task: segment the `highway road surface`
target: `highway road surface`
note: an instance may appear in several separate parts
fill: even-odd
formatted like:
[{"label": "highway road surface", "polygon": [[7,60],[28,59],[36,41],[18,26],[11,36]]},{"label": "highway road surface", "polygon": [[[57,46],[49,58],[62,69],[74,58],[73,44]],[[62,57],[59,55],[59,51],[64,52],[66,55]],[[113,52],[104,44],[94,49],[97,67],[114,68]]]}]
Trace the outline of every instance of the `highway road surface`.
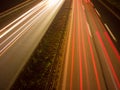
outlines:
[{"label": "highway road surface", "polygon": [[114,34],[110,31],[108,26],[106,25],[108,24],[103,24],[100,19],[100,16],[98,12],[94,7],[94,6],[90,0],[73,0],[71,21],[70,30],[68,38],[68,42],[66,51],[65,60],[64,73],[62,85],[62,89],[59,90],[120,90],[120,55],[114,44],[111,39],[111,36],[114,40],[115,39]]},{"label": "highway road surface", "polygon": [[[0,30],[0,90],[5,90],[9,89],[14,82],[23,67],[26,63],[32,53],[43,36],[47,30],[47,29],[53,20],[59,10],[64,2],[64,0],[42,0],[42,1],[30,9],[26,12],[21,15],[17,18],[6,25],[1,29]],[[19,10],[19,8],[17,12],[16,10],[15,13],[20,11]],[[11,17],[11,19],[13,18],[15,17]],[[5,21],[2,23],[6,23]],[[15,12],[11,12],[13,13]]]},{"label": "highway road surface", "polygon": [[117,48],[120,53],[120,34],[119,30],[120,20],[120,10],[111,5],[107,2],[106,1],[108,0],[90,0],[93,2],[94,6],[94,9],[95,7],[98,13],[99,13],[100,19],[101,19],[103,23],[107,25],[107,27],[109,27],[110,32],[114,35],[111,35],[115,37],[113,38],[111,38],[113,42]]}]

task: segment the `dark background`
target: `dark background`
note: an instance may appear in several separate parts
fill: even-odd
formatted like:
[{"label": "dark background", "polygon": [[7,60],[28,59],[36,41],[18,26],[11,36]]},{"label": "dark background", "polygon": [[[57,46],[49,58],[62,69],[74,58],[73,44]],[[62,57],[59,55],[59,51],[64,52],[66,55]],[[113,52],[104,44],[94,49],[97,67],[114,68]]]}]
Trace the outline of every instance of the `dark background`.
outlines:
[{"label": "dark background", "polygon": [[26,0],[1,0],[0,3],[0,13],[9,9],[10,8],[15,6],[25,1],[28,1]]}]

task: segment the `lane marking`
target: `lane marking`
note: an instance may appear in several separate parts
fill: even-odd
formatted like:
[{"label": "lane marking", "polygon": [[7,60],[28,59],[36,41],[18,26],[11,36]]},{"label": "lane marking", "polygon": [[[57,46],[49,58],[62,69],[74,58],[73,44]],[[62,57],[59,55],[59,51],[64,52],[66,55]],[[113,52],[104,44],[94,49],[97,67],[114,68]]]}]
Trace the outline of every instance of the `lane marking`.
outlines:
[{"label": "lane marking", "polygon": [[[33,17],[26,23],[15,32],[7,38],[7,40],[11,37],[18,31],[23,28],[23,29],[18,35],[13,38],[13,40],[12,40],[8,43],[6,43],[8,44],[4,46],[2,50],[0,50],[0,56],[5,53],[6,50],[10,48],[10,46],[12,46],[16,40],[17,36],[18,38],[21,32],[29,31],[28,30],[24,30],[28,28],[27,27],[31,25],[34,23],[32,22],[35,22],[39,17],[44,14],[45,10],[46,12],[48,8],[49,9],[47,6],[46,9],[45,7],[43,11],[38,13]],[[6,40],[1,43],[0,42],[0,46],[5,43]],[[26,28],[24,29],[23,26],[27,25],[28,24],[28,26],[24,27]],[[32,21],[31,23],[29,22]],[[31,24],[29,24],[29,23],[30,23]],[[13,43],[12,44],[12,42],[13,42]],[[41,14],[41,15],[40,15],[40,14]]]},{"label": "lane marking", "polygon": [[85,44],[84,40],[85,42],[84,38],[84,34],[82,32],[82,44],[83,50],[84,60],[85,68],[86,76],[87,82],[86,80],[87,84],[87,90],[91,89],[90,88],[89,76],[87,75],[89,75],[88,71],[88,67],[87,56],[85,45]]},{"label": "lane marking", "polygon": [[[5,46],[4,45],[4,49],[3,47],[1,51],[0,49],[0,55],[1,57],[3,53],[4,54],[6,50],[10,48],[19,38],[27,32],[27,30],[24,30],[27,28],[28,28],[28,25],[25,29],[23,30],[13,39]],[[29,26],[30,27],[31,27],[31,23]]]},{"label": "lane marking", "polygon": [[117,40],[113,34],[112,33],[107,24],[104,24],[107,29],[109,33],[116,42],[117,42]]},{"label": "lane marking", "polygon": [[[95,22],[94,21],[95,28],[98,30]],[[92,14],[91,13],[91,15],[92,15]],[[92,19],[93,19],[93,18],[92,17]]]},{"label": "lane marking", "polygon": [[[91,29],[90,31],[90,26],[87,21],[85,15],[86,17],[85,12],[85,11],[84,12],[83,15],[86,21],[86,23],[89,33],[89,34],[92,38]],[[85,10],[84,6],[85,5],[82,5],[83,11],[84,9]]]},{"label": "lane marking", "polygon": [[[98,31],[96,31],[96,34],[98,38],[100,43],[103,50],[103,52],[106,57],[107,61],[105,61],[108,67],[108,69],[110,73],[112,79],[115,87],[117,89],[115,90],[119,90],[120,88],[120,83],[115,71],[110,58],[104,44],[100,35]],[[108,65],[109,63],[109,67]],[[110,70],[109,68],[110,66]]]},{"label": "lane marking", "polygon": [[112,41],[111,38],[110,38],[108,33],[107,32],[106,30],[104,33],[108,41],[114,52],[116,56],[120,63],[120,58],[119,53],[115,47],[115,46]]},{"label": "lane marking", "polygon": [[[98,72],[97,72],[97,66],[96,67],[95,56],[94,56],[93,48],[92,48],[92,43],[91,43],[91,40],[90,40],[91,38],[90,38],[90,28],[87,30],[87,38],[88,38],[89,47],[90,47],[90,54],[91,54],[91,58],[92,58],[92,64],[93,64],[94,72],[96,78],[96,83],[97,83],[98,90],[101,90],[100,80],[99,80]],[[84,18],[85,18],[87,25],[87,28],[90,25],[87,23],[87,20],[84,14]],[[96,27],[95,22],[93,22]],[[94,19],[92,18],[92,20]],[[85,14],[85,13],[84,13]]]},{"label": "lane marking", "polygon": [[[93,51],[93,50],[91,42],[89,35],[88,36],[88,40],[90,48],[91,55],[92,59],[92,63],[94,68],[94,71],[96,79],[98,90],[101,90],[101,88],[100,84],[99,77],[97,70],[96,62],[95,61],[95,57]],[[88,32],[87,33],[88,35]]]},{"label": "lane marking", "polygon": [[[98,31],[98,29],[95,22],[94,23],[95,27]],[[91,13],[91,15],[92,15],[92,14]],[[92,19],[93,21],[93,18]]]},{"label": "lane marking", "polygon": [[86,23],[87,27],[90,37],[92,37],[91,31],[88,23]]},{"label": "lane marking", "polygon": [[101,16],[97,9],[95,8],[96,13],[101,17]]},{"label": "lane marking", "polygon": [[[47,10],[47,8],[46,8],[44,9],[43,10],[43,11],[38,13],[29,20],[22,26],[17,30],[8,37],[1,43],[0,42],[0,46],[3,44],[10,38],[15,34],[20,31],[20,30],[25,27],[26,28],[25,26],[27,25],[30,26],[28,25],[31,21],[31,24],[33,24],[33,20],[34,21],[39,17],[43,15]],[[23,31],[25,29],[21,30]],[[40,14],[41,14],[41,15],[40,16]]]},{"label": "lane marking", "polygon": [[[84,42],[85,44],[84,39],[84,33],[83,35],[82,42],[83,52],[84,57],[85,69],[87,82],[87,90],[91,89],[90,88],[89,73],[88,70],[89,72],[88,68],[87,57],[86,53],[87,55],[85,45],[83,45]],[[83,17],[87,25],[86,30],[87,28],[91,37],[92,37],[89,26],[87,22],[86,15],[85,14],[85,10],[83,13]],[[81,22],[82,22],[82,21],[81,20]]]},{"label": "lane marking", "polygon": [[[75,32],[73,32],[72,43],[72,57],[71,68],[70,81],[70,90],[72,90],[73,84],[72,86],[73,82],[73,76],[74,64],[74,57],[75,53],[74,55],[75,51],[74,52],[75,44],[74,46],[75,38],[74,40],[75,34],[74,36]],[[75,31],[75,30],[74,29],[74,31]]]},{"label": "lane marking", "polygon": [[[34,10],[39,7],[36,6],[34,7],[23,14],[13,21],[0,30],[0,32],[1,32],[6,29],[19,20],[22,21],[20,20],[24,18],[22,17],[28,17],[30,12],[33,13],[36,12]],[[42,7],[41,5],[40,8]],[[37,11],[37,10],[36,9],[36,11]],[[33,11],[34,11],[35,12],[33,12]]]},{"label": "lane marking", "polygon": [[75,3],[74,8],[74,12],[73,25],[73,31],[72,35],[73,33],[72,38],[72,55],[71,59],[72,57],[71,68],[70,81],[70,90],[74,89],[73,88],[73,75],[74,65],[74,61],[75,57],[74,59],[75,55],[75,38],[76,24],[76,15],[77,17],[76,12],[77,14],[76,5],[76,0],[75,2],[74,5]]}]

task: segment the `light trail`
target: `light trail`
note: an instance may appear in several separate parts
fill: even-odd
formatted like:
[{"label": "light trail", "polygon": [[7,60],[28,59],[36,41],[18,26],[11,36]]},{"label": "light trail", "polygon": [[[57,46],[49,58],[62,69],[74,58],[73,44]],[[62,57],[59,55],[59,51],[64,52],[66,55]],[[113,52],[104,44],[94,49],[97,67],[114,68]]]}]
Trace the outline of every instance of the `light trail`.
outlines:
[{"label": "light trail", "polygon": [[64,73],[63,77],[64,75],[63,79],[62,90],[67,90],[65,89],[66,87],[66,81],[68,73],[67,72],[68,63],[69,59],[69,55],[70,49],[69,50],[70,46],[70,42],[72,37],[73,23],[73,19],[74,13],[73,14],[74,10],[73,8],[74,6],[74,1],[72,5],[73,6],[71,6],[73,10],[72,9],[71,14],[70,27],[70,32],[68,34],[68,42],[66,51],[65,62],[66,63],[64,67],[65,67],[64,72]]},{"label": "light trail", "polygon": [[[71,26],[74,29],[71,31],[72,36],[68,38],[72,39],[71,40],[71,45],[68,46],[70,47],[67,47],[67,55],[66,59],[69,59],[66,61],[67,63],[65,70],[69,70],[65,72],[68,74],[64,74],[68,76],[64,76],[66,79],[65,84],[65,88],[61,90],[71,89],[69,90],[84,90],[89,89],[87,90],[95,89],[99,90],[113,88],[115,87],[116,82],[117,83],[117,87],[119,87],[119,78],[116,76],[119,75],[119,71],[117,74],[115,71],[116,70],[119,69],[119,66],[115,66],[115,69],[113,71],[114,67],[109,63],[114,64],[115,62],[116,64],[116,61],[113,63],[112,62],[111,60],[107,60],[109,54],[113,54],[115,56],[109,56],[109,59],[113,59],[114,58],[116,60],[116,56],[119,59],[119,54],[115,48],[108,34],[106,34],[106,29],[100,20],[100,16],[98,12],[93,6],[90,1],[91,0],[74,0],[73,3],[74,5],[72,10],[74,14],[73,17],[73,22]],[[106,50],[105,52],[99,41],[100,41],[96,33],[96,32],[100,31],[101,38],[104,42],[104,47]],[[113,48],[111,49],[115,52],[113,53],[110,49],[111,46]],[[107,46],[109,44],[110,44],[112,43],[108,48]],[[94,80],[91,82],[89,81]],[[118,89],[119,88],[114,88],[116,89]],[[104,41],[108,40],[107,41],[107,42]],[[109,81],[108,79],[109,76]],[[70,39],[69,42],[70,43]],[[78,80],[79,78],[79,82]]]},{"label": "light trail", "polygon": [[82,32],[82,45],[84,58],[85,69],[86,75],[86,77],[87,81],[86,79],[87,83],[87,90],[90,90],[90,84],[89,79],[88,68],[87,55],[86,56],[87,52],[85,51],[87,51],[85,47],[85,45],[84,34]]},{"label": "light trail", "polygon": [[[44,12],[42,12],[42,14],[40,15],[41,12],[40,13],[36,14],[37,15],[30,19],[28,22],[26,23],[15,32],[11,34],[9,37],[7,37],[7,39],[3,41],[2,43],[0,43],[0,46],[5,43],[7,40],[9,40],[12,36],[14,36],[17,32],[18,34],[7,44],[0,51],[0,57],[7,49],[10,48],[11,45],[14,44],[16,40],[18,40],[21,37],[21,35],[23,35],[28,29],[30,30],[29,28],[33,25],[35,20],[40,17],[41,15],[45,13],[45,11],[47,11],[47,9],[46,10],[43,10]],[[21,29],[24,29],[21,31]],[[20,31],[20,32],[19,31]],[[18,33],[19,32],[19,33]]]},{"label": "light trail", "polygon": [[109,44],[112,48],[116,56],[120,63],[120,57],[119,53],[115,47],[112,41],[107,32],[104,32],[105,35],[109,43]]},{"label": "light trail", "polygon": [[86,21],[87,31],[87,37],[90,49],[91,56],[92,58],[92,62],[93,66],[96,79],[98,90],[101,90],[101,87],[99,77],[97,68],[96,64],[95,60],[96,62],[93,50],[92,44],[90,39],[91,39],[89,36],[89,35],[92,36],[89,26],[87,22],[86,16],[85,15],[85,11],[84,13],[83,17],[84,15],[84,20]]},{"label": "light trail", "polygon": [[[83,32],[82,33],[82,43],[83,51],[84,59],[85,69],[87,82],[87,90],[90,90],[90,80],[89,76],[88,63],[87,56],[87,52],[86,48],[84,44],[85,44],[85,38],[84,40],[85,36]],[[89,25],[87,22],[85,13],[85,9],[84,5],[82,5],[83,13],[84,22],[86,23],[86,28],[88,31],[90,36],[92,37],[92,36]],[[82,22],[82,21],[81,20],[81,22]]]},{"label": "light trail", "polygon": [[[1,34],[3,35],[0,35],[0,39],[1,38],[4,36],[16,27],[24,21],[33,14],[41,8],[42,10],[42,6],[43,8],[46,4],[45,1],[47,0],[43,1],[36,5],[36,6],[29,10],[19,17],[6,26],[0,30],[0,32],[2,32],[7,29],[8,30]],[[12,25],[13,25],[13,26],[12,27]],[[11,27],[10,28],[10,26],[11,26]]]},{"label": "light trail", "polygon": [[[8,37],[1,43],[0,44],[1,45],[4,43],[11,37],[16,33],[20,31],[20,30],[30,23],[34,21],[34,19],[38,17],[38,16],[42,16],[42,14],[44,14],[47,10],[47,8],[45,8],[42,10],[34,16],[31,18],[24,24],[19,28],[17,29],[19,30],[17,30]],[[30,16],[33,15],[32,13]]]},{"label": "light trail", "polygon": [[[28,27],[34,24],[36,20],[40,17],[48,10],[49,10],[50,6],[49,8],[50,1],[48,4],[47,0],[44,0],[44,2],[41,2],[35,6],[27,12],[23,14],[23,15],[19,17],[15,20],[2,29],[2,31],[7,30],[1,35],[0,36],[1,39],[8,33],[13,30],[21,24],[23,23],[25,23],[21,26],[6,38],[0,43],[0,56],[14,43],[15,40],[16,42],[16,38],[18,38],[21,32],[26,32],[26,30],[30,29],[25,27]],[[59,1],[60,0],[56,1],[55,5],[58,5],[56,4],[60,5],[62,1],[63,0]],[[11,41],[9,40],[12,39]]]},{"label": "light trail", "polygon": [[[102,32],[104,32],[104,34],[110,44],[110,45],[112,48],[117,58],[118,58],[118,60],[120,61],[120,56],[119,53],[115,47],[115,45],[113,43],[110,37],[106,31],[108,31],[109,33],[111,33],[110,35],[111,35],[111,37],[113,37],[113,40],[115,40],[117,42],[117,39],[114,36],[108,26],[107,26],[107,24],[103,24],[100,20],[99,17],[97,16],[98,17],[98,21],[102,29],[101,30],[102,30]],[[95,25],[95,27],[98,27]],[[105,28],[107,28],[105,29]],[[108,29],[106,30],[106,29]],[[95,24],[95,23],[94,23]],[[104,26],[105,26],[105,27]]]},{"label": "light trail", "polygon": [[[20,34],[28,30],[28,29],[30,25],[31,27],[32,23],[33,25],[37,18],[38,18],[44,14],[48,9],[47,7],[45,8],[40,12],[38,13],[27,21],[27,22],[18,29],[8,37],[1,43],[0,42],[0,47],[2,45],[12,37],[16,34],[18,33],[18,35],[16,35],[11,41],[10,40],[8,44],[4,45],[4,46],[0,51],[0,56],[4,53],[2,52],[6,52],[3,50],[7,50],[9,46],[10,47],[13,43],[15,39],[16,40],[17,37],[18,39],[19,35],[22,35]],[[23,29],[22,31],[20,30]]]},{"label": "light trail", "polygon": [[[109,70],[111,74],[113,74],[110,76],[115,78],[113,79],[112,79],[114,83],[116,90],[119,90],[120,88],[120,82],[113,67],[111,60],[108,54],[103,42],[101,37],[98,31],[97,30],[96,34],[100,42],[101,46],[103,50],[103,52],[105,55],[107,59],[109,65],[108,69],[110,66],[110,70]],[[106,63],[107,65],[107,62]],[[111,72],[112,72],[113,73],[111,73]]]},{"label": "light trail", "polygon": [[[97,68],[94,55],[92,46],[89,35],[88,37],[88,40],[90,48],[91,55],[92,59],[92,63],[94,68],[95,75],[97,83],[98,90],[101,90],[101,84],[100,86],[99,76],[97,70]],[[87,32],[87,34],[88,34],[88,33]]]},{"label": "light trail", "polygon": [[77,1],[76,6],[77,6],[76,9],[77,9],[75,13],[77,13],[76,17],[79,17],[77,18],[76,18],[77,24],[77,28],[78,34],[77,32],[78,40],[78,54],[79,58],[78,56],[79,62],[79,67],[80,71],[79,69],[80,79],[80,87],[79,85],[80,89],[81,90],[83,90],[83,72],[82,68],[83,70],[82,66],[83,68],[82,62],[83,64],[82,59],[82,51],[80,47],[81,47],[81,42],[80,44],[81,40],[81,33],[82,25],[81,20],[80,16],[81,18],[80,11],[80,7],[78,6],[82,5],[83,7],[82,2],[81,0],[77,0],[76,3]]},{"label": "light trail", "polygon": [[48,0],[47,4],[48,4],[49,7],[51,7],[55,5],[57,3],[58,3],[59,0]]}]

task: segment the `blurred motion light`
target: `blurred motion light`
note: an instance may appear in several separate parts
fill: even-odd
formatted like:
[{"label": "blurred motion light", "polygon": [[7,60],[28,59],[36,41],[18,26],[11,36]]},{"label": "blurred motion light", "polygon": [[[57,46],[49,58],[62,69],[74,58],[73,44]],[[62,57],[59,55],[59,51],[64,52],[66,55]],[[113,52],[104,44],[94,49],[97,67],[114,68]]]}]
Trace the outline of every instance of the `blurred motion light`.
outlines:
[{"label": "blurred motion light", "polygon": [[59,0],[48,0],[48,4],[50,8],[51,7],[55,5]]}]

